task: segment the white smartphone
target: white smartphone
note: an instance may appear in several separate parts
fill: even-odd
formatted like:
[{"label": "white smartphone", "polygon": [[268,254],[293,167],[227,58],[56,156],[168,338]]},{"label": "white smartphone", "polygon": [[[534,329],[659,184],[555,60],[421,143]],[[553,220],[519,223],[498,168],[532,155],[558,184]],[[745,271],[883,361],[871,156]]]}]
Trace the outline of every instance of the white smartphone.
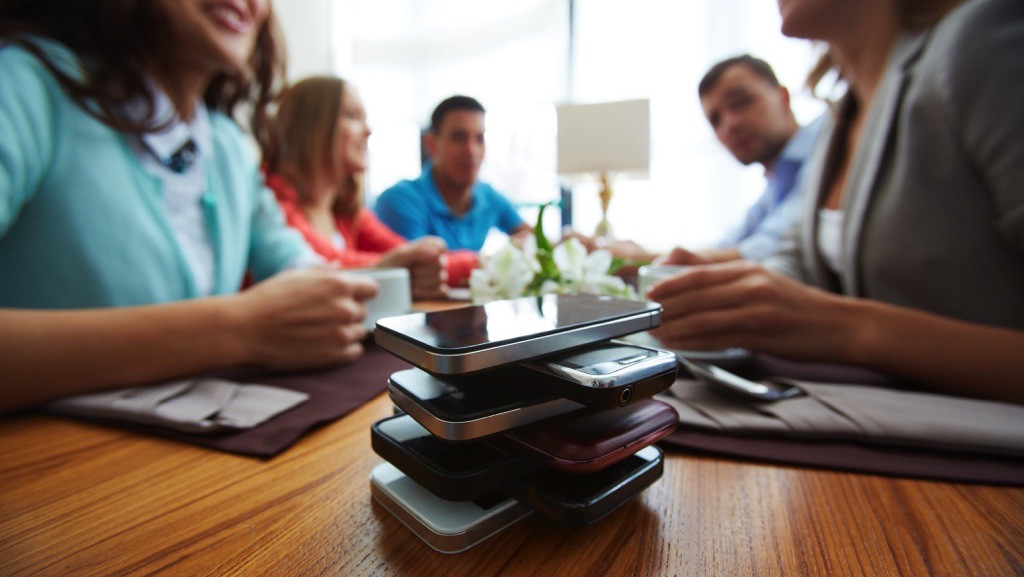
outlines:
[{"label": "white smartphone", "polygon": [[378,321],[374,332],[376,342],[388,351],[431,373],[445,375],[461,375],[552,354],[657,327],[660,323],[662,307],[657,303],[587,295],[545,295],[496,301],[481,305],[383,318]]},{"label": "white smartphone", "polygon": [[442,553],[458,553],[468,549],[517,522],[532,512],[529,507],[503,495],[469,501],[450,501],[440,498],[418,484],[389,463],[378,464],[371,472],[371,496],[429,546]]}]

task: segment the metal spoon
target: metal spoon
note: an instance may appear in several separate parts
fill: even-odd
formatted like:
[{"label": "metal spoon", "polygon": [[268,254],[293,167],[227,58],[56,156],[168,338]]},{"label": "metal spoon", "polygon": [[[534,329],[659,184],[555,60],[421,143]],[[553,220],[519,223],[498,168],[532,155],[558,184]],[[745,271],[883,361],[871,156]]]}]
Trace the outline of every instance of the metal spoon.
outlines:
[{"label": "metal spoon", "polygon": [[750,399],[766,402],[773,402],[806,394],[801,388],[794,384],[771,381],[764,383],[755,382],[744,378],[710,363],[694,361],[680,357],[681,364],[696,378],[713,386],[717,390]]}]

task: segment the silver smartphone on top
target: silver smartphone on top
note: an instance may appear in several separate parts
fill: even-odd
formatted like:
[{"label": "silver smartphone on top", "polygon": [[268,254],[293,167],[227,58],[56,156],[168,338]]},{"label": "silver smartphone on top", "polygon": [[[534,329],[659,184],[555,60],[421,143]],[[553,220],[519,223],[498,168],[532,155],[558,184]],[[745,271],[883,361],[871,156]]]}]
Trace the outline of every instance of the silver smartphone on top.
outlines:
[{"label": "silver smartphone on top", "polygon": [[489,302],[485,304],[446,310],[389,317],[378,320],[374,334],[377,343],[390,352],[431,373],[443,375],[461,375],[564,351],[596,342],[655,328],[660,324],[662,308],[658,303],[587,295],[545,295]]}]

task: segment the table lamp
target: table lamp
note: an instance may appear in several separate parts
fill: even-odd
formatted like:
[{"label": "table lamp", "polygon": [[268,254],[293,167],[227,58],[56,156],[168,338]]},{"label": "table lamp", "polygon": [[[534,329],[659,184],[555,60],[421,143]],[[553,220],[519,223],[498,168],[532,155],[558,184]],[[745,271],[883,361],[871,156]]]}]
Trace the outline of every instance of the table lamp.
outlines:
[{"label": "table lamp", "polygon": [[565,104],[557,106],[558,149],[558,173],[565,174],[598,173],[602,184],[599,193],[602,217],[595,231],[595,237],[608,239],[613,236],[607,213],[613,193],[610,173],[630,173],[646,175],[649,169],[650,157],[650,124],[649,99],[632,100],[589,104]]}]

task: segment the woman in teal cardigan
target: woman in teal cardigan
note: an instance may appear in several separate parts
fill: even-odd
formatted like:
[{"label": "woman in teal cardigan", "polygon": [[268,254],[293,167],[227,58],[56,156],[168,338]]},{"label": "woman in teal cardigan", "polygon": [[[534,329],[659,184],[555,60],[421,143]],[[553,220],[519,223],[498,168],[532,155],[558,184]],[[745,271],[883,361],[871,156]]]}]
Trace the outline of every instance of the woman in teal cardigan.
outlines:
[{"label": "woman in teal cardigan", "polygon": [[[274,25],[268,0],[238,2],[154,1],[104,3],[47,1],[5,2],[0,9],[0,324],[0,412],[80,392],[157,381],[233,365],[253,364],[275,369],[302,369],[355,360],[362,352],[364,301],[377,291],[372,281],[347,276],[325,266],[296,233],[288,228],[259,174],[255,150],[230,116],[240,104],[253,112],[252,131],[259,138],[266,137],[266,106],[282,76]],[[247,273],[256,285],[238,293]]]}]

